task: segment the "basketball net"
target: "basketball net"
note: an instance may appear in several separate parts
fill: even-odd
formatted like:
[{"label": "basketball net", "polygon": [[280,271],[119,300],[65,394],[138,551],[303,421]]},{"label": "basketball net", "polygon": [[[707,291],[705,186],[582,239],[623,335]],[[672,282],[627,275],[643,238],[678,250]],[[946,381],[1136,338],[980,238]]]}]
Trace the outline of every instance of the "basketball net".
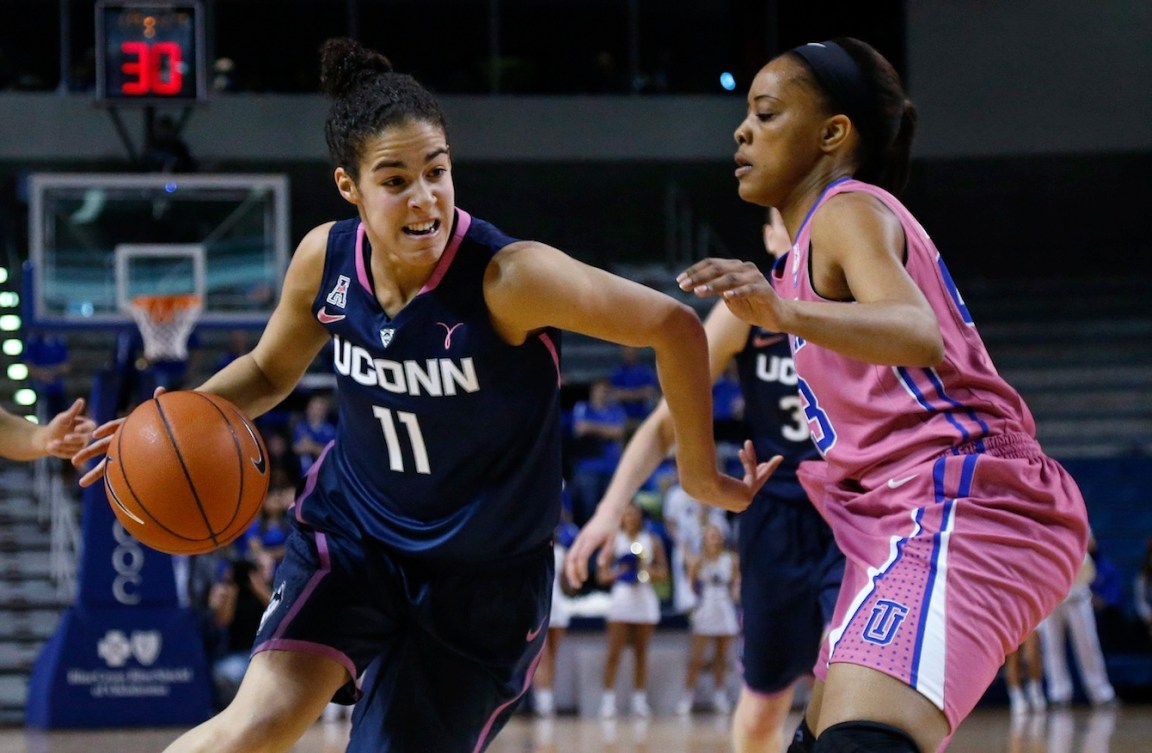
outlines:
[{"label": "basketball net", "polygon": [[188,356],[187,342],[202,309],[201,297],[194,294],[156,295],[138,295],[131,300],[131,312],[142,335],[145,357],[150,361],[186,361]]}]

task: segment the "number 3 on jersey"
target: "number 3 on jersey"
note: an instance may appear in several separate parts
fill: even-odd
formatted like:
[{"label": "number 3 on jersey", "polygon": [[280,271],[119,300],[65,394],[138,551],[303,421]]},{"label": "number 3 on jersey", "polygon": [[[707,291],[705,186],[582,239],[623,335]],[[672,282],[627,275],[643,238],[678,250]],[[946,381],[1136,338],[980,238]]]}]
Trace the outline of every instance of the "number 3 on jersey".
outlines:
[{"label": "number 3 on jersey", "polygon": [[409,412],[392,410],[378,406],[373,406],[373,414],[380,421],[388,449],[389,466],[392,471],[405,472],[404,455],[397,425],[397,418],[405,431],[415,463],[415,472],[422,474],[431,474],[427,451],[416,414]]},{"label": "number 3 on jersey", "polygon": [[805,416],[811,431],[812,438],[821,454],[825,456],[835,443],[836,439],[836,433],[826,413],[820,408],[817,398],[803,379],[798,378],[798,387]]}]

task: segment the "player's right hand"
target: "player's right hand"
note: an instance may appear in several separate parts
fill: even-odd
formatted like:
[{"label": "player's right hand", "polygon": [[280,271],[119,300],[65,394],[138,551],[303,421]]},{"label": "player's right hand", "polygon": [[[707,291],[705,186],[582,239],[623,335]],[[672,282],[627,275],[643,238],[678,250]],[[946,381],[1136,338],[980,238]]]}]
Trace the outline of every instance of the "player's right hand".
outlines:
[{"label": "player's right hand", "polygon": [[589,560],[603,547],[609,545],[613,540],[621,524],[622,512],[611,509],[608,505],[601,504],[591,519],[585,524],[567,552],[564,563],[564,577],[573,589],[578,589],[587,581]]},{"label": "player's right hand", "polygon": [[99,462],[85,473],[79,480],[80,486],[87,487],[100,480],[104,476],[106,461],[106,453],[116,432],[125,419],[119,418],[100,425],[92,433],[92,442],[72,456],[71,463],[78,470],[83,470],[90,460],[100,457]]},{"label": "player's right hand", "polygon": [[[71,463],[78,470],[83,470],[88,463],[94,459],[99,458],[99,462],[85,473],[78,482],[81,487],[88,487],[103,478],[106,470],[106,454],[114,436],[125,418],[116,418],[101,425],[92,432],[92,442],[72,456]],[[153,399],[158,397],[166,391],[164,387],[157,387],[153,394]]]}]

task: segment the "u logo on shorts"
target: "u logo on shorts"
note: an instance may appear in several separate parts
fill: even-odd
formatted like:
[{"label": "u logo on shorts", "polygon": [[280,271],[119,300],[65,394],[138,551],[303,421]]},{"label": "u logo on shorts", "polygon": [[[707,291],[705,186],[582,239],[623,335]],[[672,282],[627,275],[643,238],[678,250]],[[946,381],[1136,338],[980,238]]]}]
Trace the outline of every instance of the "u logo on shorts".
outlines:
[{"label": "u logo on shorts", "polygon": [[900,626],[908,614],[908,608],[901,604],[888,600],[878,600],[873,608],[872,613],[862,633],[863,640],[879,645],[887,645],[891,642]]}]

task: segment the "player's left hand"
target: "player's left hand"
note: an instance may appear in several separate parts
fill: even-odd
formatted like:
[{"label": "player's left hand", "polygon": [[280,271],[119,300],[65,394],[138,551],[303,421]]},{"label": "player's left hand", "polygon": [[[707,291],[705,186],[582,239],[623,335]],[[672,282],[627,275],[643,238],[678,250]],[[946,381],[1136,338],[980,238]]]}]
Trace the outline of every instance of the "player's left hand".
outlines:
[{"label": "player's left hand", "polygon": [[95,422],[89,417],[82,415],[85,407],[84,398],[78,398],[69,408],[56,415],[44,428],[43,435],[44,454],[66,459],[70,458],[88,442],[96,426]]},{"label": "player's left hand", "polygon": [[733,314],[744,321],[777,332],[787,331],[782,322],[786,302],[779,298],[764,275],[754,263],[735,259],[708,258],[694,264],[677,277],[677,282],[681,290],[692,293],[703,298],[720,296]]}]

